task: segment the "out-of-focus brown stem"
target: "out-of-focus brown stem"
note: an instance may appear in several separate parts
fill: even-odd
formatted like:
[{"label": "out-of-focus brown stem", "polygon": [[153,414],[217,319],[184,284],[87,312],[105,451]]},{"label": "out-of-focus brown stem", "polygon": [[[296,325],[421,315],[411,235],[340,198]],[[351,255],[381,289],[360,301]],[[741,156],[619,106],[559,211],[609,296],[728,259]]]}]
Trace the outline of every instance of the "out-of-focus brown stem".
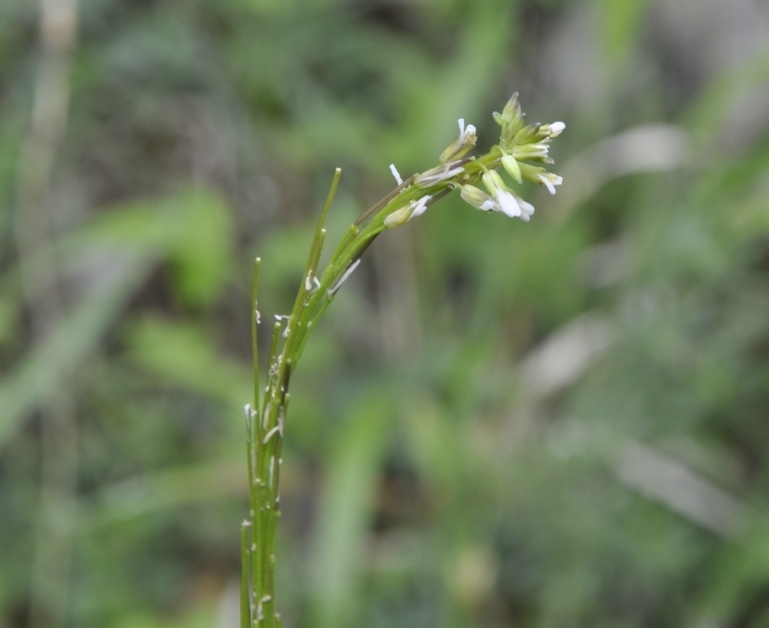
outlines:
[{"label": "out-of-focus brown stem", "polygon": [[[53,246],[51,183],[55,160],[68,121],[70,71],[77,30],[77,0],[41,0],[39,19],[40,56],[29,127],[19,155],[17,171],[16,209],[14,227],[21,272],[21,282],[29,319],[31,344],[40,343],[55,328],[63,313],[63,305]],[[62,626],[66,623],[72,540],[75,517],[78,452],[74,402],[65,386],[55,394],[54,401],[43,406],[40,417],[40,501],[35,542],[30,600],[30,627]]]}]

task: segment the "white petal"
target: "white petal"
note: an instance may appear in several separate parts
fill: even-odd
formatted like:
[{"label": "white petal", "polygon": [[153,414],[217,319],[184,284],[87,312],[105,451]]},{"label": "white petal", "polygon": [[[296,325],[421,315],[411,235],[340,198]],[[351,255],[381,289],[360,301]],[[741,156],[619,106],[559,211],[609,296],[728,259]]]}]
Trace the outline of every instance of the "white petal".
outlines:
[{"label": "white petal", "polygon": [[551,195],[555,195],[556,191],[554,186],[552,182],[544,175],[540,174],[538,177],[547,188]]},{"label": "white petal", "polygon": [[430,200],[431,196],[426,196],[421,198],[417,201],[412,204],[412,212],[408,220],[410,220],[423,214],[426,210],[427,205],[425,204]]},{"label": "white petal", "polygon": [[535,209],[533,205],[521,199],[517,199],[522,212],[521,218],[528,221],[529,217],[534,213]]},{"label": "white petal", "polygon": [[399,186],[400,185],[404,182],[403,181],[396,168],[394,164],[391,164],[389,167],[391,172]]},{"label": "white petal", "polygon": [[565,125],[562,121],[558,121],[550,124],[550,136],[555,137],[561,133],[565,129]]},{"label": "white petal", "polygon": [[498,190],[496,197],[500,207],[501,211],[510,217],[518,217],[522,214],[521,209],[513,195],[508,192]]},{"label": "white petal", "polygon": [[458,122],[460,133],[460,137],[462,137],[463,136],[465,132],[464,119],[459,119]]}]

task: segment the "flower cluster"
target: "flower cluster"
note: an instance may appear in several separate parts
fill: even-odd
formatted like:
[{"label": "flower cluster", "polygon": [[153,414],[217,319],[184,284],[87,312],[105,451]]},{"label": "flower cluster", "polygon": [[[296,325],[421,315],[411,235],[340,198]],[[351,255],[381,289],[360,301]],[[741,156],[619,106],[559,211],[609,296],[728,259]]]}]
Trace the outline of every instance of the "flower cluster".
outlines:
[{"label": "flower cluster", "polygon": [[[525,124],[525,115],[521,110],[516,92],[510,99],[501,113],[493,113],[494,119],[501,128],[500,140],[486,155],[477,158],[464,156],[476,145],[476,128],[472,125],[465,126],[463,118],[459,120],[459,135],[443,152],[439,159],[441,165],[413,177],[413,186],[425,190],[424,195],[414,198],[388,215],[384,221],[386,227],[397,227],[422,214],[438,193],[448,189],[460,189],[461,198],[475,208],[483,212],[497,211],[529,222],[535,208],[508,186],[496,170],[500,165],[519,186],[525,179],[546,187],[551,194],[555,194],[557,186],[563,182],[561,177],[548,171],[545,166],[555,163],[549,156],[550,141],[565,129],[564,122]],[[394,167],[390,167],[399,185],[404,184]],[[481,182],[486,192],[473,184]]]}]

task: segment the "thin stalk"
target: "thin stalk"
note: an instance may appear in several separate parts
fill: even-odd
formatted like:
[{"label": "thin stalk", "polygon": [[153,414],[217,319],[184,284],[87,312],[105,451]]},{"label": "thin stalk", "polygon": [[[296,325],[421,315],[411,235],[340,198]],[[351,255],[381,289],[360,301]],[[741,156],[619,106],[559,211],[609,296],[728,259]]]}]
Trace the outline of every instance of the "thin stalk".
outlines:
[{"label": "thin stalk", "polygon": [[250,521],[244,521],[241,526],[241,572],[240,595],[240,628],[251,628],[252,621],[251,616],[251,597],[250,593],[251,589],[250,576],[251,538],[251,530],[252,526]]},{"label": "thin stalk", "polygon": [[258,303],[257,299],[258,291],[259,273],[261,264],[261,260],[258,256],[254,262],[251,298],[252,309],[250,318],[251,318],[252,359],[253,365],[253,409],[258,412],[260,396],[259,372],[258,349],[257,324],[257,319],[259,315],[257,307]]},{"label": "thin stalk", "polygon": [[385,196],[367,210],[355,221],[354,225],[357,226],[363,223],[400,194],[405,189],[412,185],[417,175],[413,175],[405,180]]},{"label": "thin stalk", "polygon": [[[273,328],[273,332],[268,357],[269,370],[267,375],[268,379],[267,385],[265,390],[269,391],[272,386],[273,375],[277,375],[277,373],[273,374],[273,370],[275,365],[275,359],[280,338],[281,329],[281,325],[279,321],[276,321]],[[263,402],[263,427],[269,419],[267,408],[269,403],[267,394],[266,393]]]}]

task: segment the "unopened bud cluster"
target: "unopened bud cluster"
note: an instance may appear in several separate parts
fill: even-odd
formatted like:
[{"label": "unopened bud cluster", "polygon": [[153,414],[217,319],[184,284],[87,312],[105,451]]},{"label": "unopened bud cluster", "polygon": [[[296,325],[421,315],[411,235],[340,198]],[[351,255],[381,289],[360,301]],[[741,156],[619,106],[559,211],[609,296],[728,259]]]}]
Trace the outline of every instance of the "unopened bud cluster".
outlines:
[{"label": "unopened bud cluster", "polygon": [[[493,114],[494,119],[501,128],[500,140],[488,153],[478,158],[465,156],[476,144],[476,128],[459,119],[459,135],[439,156],[440,165],[414,177],[412,186],[425,192],[421,195],[408,194],[410,199],[406,205],[397,208],[386,216],[383,224],[387,227],[397,227],[423,213],[436,195],[447,189],[460,189],[461,198],[476,209],[486,212],[497,211],[528,222],[535,208],[509,186],[496,170],[500,165],[515,183],[522,184],[524,179],[546,187],[551,194],[555,194],[557,186],[562,184],[562,177],[548,171],[546,167],[555,163],[549,155],[550,141],[566,128],[563,122],[526,124],[516,92],[508,102],[502,112]],[[398,183],[403,183],[395,167],[390,166]],[[480,182],[486,190],[475,186]],[[410,188],[406,186],[406,195]]]}]

